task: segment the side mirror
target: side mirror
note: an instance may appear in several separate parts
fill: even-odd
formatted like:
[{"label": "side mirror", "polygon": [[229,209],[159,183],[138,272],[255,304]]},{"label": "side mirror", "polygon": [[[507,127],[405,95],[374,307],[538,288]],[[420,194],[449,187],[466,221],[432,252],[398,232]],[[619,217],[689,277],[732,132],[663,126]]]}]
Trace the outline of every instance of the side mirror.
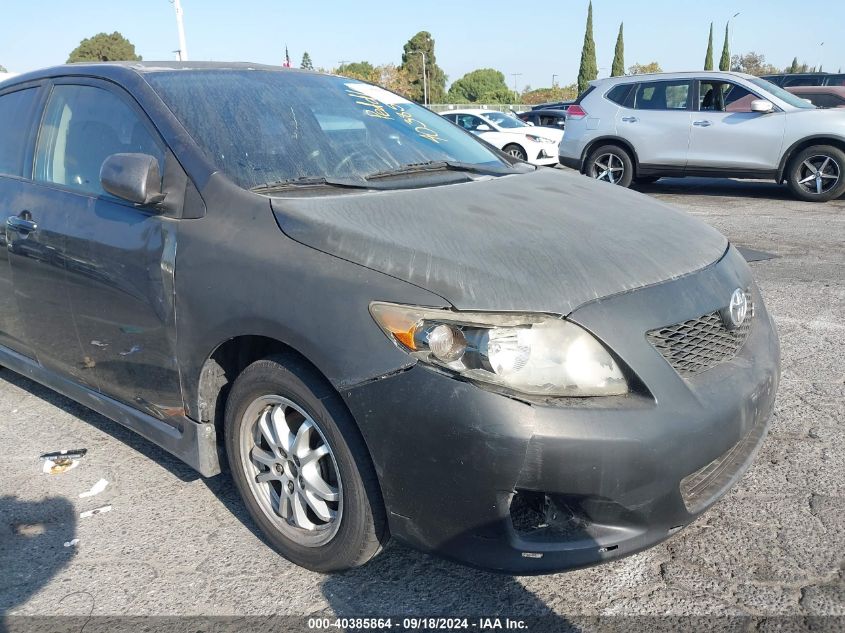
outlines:
[{"label": "side mirror", "polygon": [[774,107],[773,103],[767,100],[763,99],[756,99],[751,102],[750,108],[752,112],[763,113],[769,113],[773,111]]},{"label": "side mirror", "polygon": [[479,132],[487,132],[492,131],[492,129],[489,125],[485,124],[481,124],[476,127],[474,131]]},{"label": "side mirror", "polygon": [[155,204],[164,200],[165,196],[161,190],[161,175],[158,161],[151,155],[136,153],[117,153],[107,157],[103,163],[100,172],[100,180],[103,190],[121,199],[140,205],[146,206]]}]

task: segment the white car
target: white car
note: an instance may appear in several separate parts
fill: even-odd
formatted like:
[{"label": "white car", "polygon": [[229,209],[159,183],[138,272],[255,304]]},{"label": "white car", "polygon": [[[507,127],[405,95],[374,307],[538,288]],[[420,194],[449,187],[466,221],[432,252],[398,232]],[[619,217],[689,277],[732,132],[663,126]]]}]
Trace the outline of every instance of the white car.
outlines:
[{"label": "white car", "polygon": [[558,164],[558,148],[563,136],[563,131],[545,128],[536,128],[504,113],[494,110],[468,109],[466,110],[452,110],[442,113],[442,116],[512,156],[536,165],[550,166]]}]

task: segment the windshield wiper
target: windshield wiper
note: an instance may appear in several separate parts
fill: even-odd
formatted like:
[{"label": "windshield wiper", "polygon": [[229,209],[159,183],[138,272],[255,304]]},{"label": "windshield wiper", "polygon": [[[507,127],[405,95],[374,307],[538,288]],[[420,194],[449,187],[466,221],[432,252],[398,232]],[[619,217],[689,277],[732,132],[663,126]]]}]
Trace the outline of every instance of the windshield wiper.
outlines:
[{"label": "windshield wiper", "polygon": [[372,173],[363,178],[368,181],[383,178],[429,172],[438,171],[453,171],[473,173],[489,175],[504,175],[514,173],[511,169],[486,166],[478,164],[449,161],[430,161],[418,163],[406,164],[394,169],[380,171]]},{"label": "windshield wiper", "polygon": [[266,183],[252,187],[250,191],[260,193],[282,190],[290,188],[315,187],[331,187],[344,188],[367,189],[371,188],[366,183],[353,181],[331,179],[324,177],[307,177],[302,177],[286,179]]}]

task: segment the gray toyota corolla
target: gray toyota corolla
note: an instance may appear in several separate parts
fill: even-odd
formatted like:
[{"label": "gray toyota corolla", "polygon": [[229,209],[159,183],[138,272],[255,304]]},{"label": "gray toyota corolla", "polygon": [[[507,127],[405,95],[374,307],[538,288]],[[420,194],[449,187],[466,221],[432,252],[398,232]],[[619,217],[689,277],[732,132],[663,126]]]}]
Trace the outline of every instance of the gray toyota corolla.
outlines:
[{"label": "gray toyota corolla", "polygon": [[8,215],[0,274],[0,361],[135,430],[211,477],[225,458],[251,517],[281,554],[310,570],[331,571],[364,564],[392,537],[466,563],[514,573],[548,572],[590,565],[641,550],[680,530],[727,491],[749,466],[765,435],[779,378],[779,348],[774,326],[746,262],[720,233],[651,198],[555,170],[519,163],[419,105],[375,86],[334,76],[246,64],[77,64],[31,73],[0,84],[0,206]]}]

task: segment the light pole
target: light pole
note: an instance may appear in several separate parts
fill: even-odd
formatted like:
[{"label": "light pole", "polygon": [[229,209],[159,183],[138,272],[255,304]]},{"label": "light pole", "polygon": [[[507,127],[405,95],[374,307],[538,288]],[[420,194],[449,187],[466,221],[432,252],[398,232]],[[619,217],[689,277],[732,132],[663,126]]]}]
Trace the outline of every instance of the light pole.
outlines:
[{"label": "light pole", "polygon": [[179,50],[177,51],[179,56],[179,61],[187,61],[188,59],[186,40],[183,21],[183,13],[180,0],[171,0],[174,6],[176,17],[179,41]]},{"label": "light pole", "polygon": [[553,74],[552,77],[552,88],[555,88],[557,74]]},{"label": "light pole", "polygon": [[514,92],[518,94],[517,85],[517,78],[523,74],[521,73],[511,73],[514,79]]},{"label": "light pole", "polygon": [[[728,27],[728,39],[729,57],[733,56],[731,52],[733,50],[732,41],[732,32],[730,28],[731,21],[739,16],[742,12],[736,12],[732,17],[728,19],[727,23]],[[729,71],[731,65],[729,60]]]},{"label": "light pole", "polygon": [[428,104],[428,90],[427,83],[426,60],[426,52],[421,50],[417,51],[422,57],[423,84],[424,94],[424,105],[427,106]]}]

